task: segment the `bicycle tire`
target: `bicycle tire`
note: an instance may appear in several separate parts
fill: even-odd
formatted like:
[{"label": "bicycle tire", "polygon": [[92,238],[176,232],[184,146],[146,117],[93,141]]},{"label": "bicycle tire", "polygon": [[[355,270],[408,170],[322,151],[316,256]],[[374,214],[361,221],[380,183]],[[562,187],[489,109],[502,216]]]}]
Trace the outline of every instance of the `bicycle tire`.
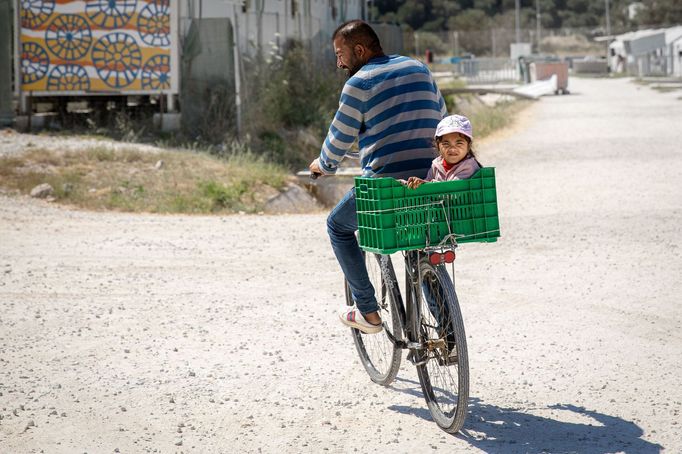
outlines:
[{"label": "bicycle tire", "polygon": [[[403,352],[391,342],[386,333],[386,327],[392,329],[391,334],[398,340],[402,339],[402,330],[398,313],[397,302],[399,294],[398,285],[390,256],[365,253],[365,260],[370,278],[377,294],[377,299],[385,329],[381,332],[376,334],[365,334],[356,329],[351,328],[352,337],[363,366],[373,382],[386,386],[393,382],[400,367]],[[346,302],[351,307],[354,303],[350,289],[346,280],[345,286]]]},{"label": "bicycle tire", "polygon": [[433,266],[425,257],[419,261],[418,272],[418,282],[413,289],[413,300],[410,323],[419,343],[429,347],[419,351],[417,355],[417,371],[424,396],[430,412],[438,426],[446,432],[455,433],[461,429],[466,418],[469,395],[469,376],[468,355],[463,320],[453,282],[443,265]]}]

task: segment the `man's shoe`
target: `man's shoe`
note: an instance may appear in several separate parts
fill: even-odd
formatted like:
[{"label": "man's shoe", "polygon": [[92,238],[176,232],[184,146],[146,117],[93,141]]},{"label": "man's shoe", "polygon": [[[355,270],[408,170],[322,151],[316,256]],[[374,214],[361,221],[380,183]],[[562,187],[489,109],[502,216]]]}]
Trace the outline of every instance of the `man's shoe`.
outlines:
[{"label": "man's shoe", "polygon": [[339,320],[345,325],[357,329],[366,334],[373,334],[381,332],[383,328],[382,324],[375,325],[367,321],[354,304],[353,306],[345,306],[339,313]]}]

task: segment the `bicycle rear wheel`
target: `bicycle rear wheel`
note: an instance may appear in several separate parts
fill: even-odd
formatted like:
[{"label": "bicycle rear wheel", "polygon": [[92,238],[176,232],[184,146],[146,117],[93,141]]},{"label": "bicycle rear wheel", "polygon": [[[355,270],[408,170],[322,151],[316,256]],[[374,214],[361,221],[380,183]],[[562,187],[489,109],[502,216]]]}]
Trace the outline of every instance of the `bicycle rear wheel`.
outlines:
[{"label": "bicycle rear wheel", "polygon": [[[384,324],[384,330],[376,334],[365,334],[358,330],[351,328],[352,336],[362,363],[372,381],[382,385],[388,385],[394,380],[398,372],[402,358],[401,349],[396,347],[387,336],[386,329],[390,330],[395,339],[402,339],[402,334],[397,302],[399,298],[399,292],[394,270],[390,256],[383,256],[378,254],[364,253],[369,276],[375,291],[380,309],[380,313]],[[347,281],[345,284],[346,304],[352,306],[354,302]]]},{"label": "bicycle rear wheel", "polygon": [[435,421],[445,432],[454,433],[461,429],[466,417],[469,394],[469,377],[468,356],[463,321],[453,282],[443,265],[432,266],[426,258],[419,261],[418,280],[413,301],[411,319],[413,330],[423,348],[418,354],[417,367],[418,374],[426,402]]}]

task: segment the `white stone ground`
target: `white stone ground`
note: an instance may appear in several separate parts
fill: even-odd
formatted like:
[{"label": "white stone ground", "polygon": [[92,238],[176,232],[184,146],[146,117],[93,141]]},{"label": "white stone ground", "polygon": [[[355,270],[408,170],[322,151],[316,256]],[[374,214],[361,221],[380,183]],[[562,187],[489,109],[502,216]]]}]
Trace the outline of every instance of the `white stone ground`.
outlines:
[{"label": "white stone ground", "polygon": [[334,311],[343,302],[341,277],[325,235],[325,215],[194,217],[79,212],[28,199],[0,196],[0,453],[272,452],[324,452],[649,453],[682,451],[682,270],[680,230],[682,216],[682,92],[660,93],[625,80],[571,79],[570,96],[545,97],[529,110],[517,127],[481,144],[480,159],[496,167],[503,237],[495,244],[464,244],[457,253],[457,283],[469,341],[472,399],[463,434],[448,436],[430,420],[413,367],[404,363],[393,387],[385,388],[371,383],[357,359],[349,333],[336,322]]}]

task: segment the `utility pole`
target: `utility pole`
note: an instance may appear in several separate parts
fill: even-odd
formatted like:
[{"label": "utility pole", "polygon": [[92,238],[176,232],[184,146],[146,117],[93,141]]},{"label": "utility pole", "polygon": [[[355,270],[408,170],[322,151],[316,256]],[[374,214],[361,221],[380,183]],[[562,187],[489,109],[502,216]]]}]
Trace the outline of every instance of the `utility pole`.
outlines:
[{"label": "utility pole", "polygon": [[237,7],[234,3],[233,8],[234,29],[233,27],[233,52],[234,66],[235,88],[235,102],[236,118],[237,138],[241,140],[241,134],[242,126],[241,121],[242,117],[241,96],[241,81],[240,60],[239,29]]},{"label": "utility pole", "polygon": [[611,58],[609,52],[610,45],[611,41],[610,10],[609,4],[609,0],[605,0],[605,6],[606,28],[606,45],[607,67],[609,71],[613,71],[615,69],[611,67]]},{"label": "utility pole", "polygon": [[536,51],[539,55],[540,53],[541,31],[541,16],[540,11],[539,0],[536,0],[536,32],[537,40]]},{"label": "utility pole", "polygon": [[[0,104],[0,127],[11,126],[14,120],[14,112],[12,104],[13,95],[12,90],[12,59],[13,49],[12,22],[14,19],[13,9],[11,0],[0,0]],[[22,79],[17,79],[14,84],[20,84]]]},{"label": "utility pole", "polygon": [[520,21],[520,0],[515,0],[515,21],[516,43],[520,43],[521,42]]},{"label": "utility pole", "polygon": [[610,17],[610,13],[609,0],[605,0],[605,4],[606,24],[606,33],[607,37],[611,35]]}]

